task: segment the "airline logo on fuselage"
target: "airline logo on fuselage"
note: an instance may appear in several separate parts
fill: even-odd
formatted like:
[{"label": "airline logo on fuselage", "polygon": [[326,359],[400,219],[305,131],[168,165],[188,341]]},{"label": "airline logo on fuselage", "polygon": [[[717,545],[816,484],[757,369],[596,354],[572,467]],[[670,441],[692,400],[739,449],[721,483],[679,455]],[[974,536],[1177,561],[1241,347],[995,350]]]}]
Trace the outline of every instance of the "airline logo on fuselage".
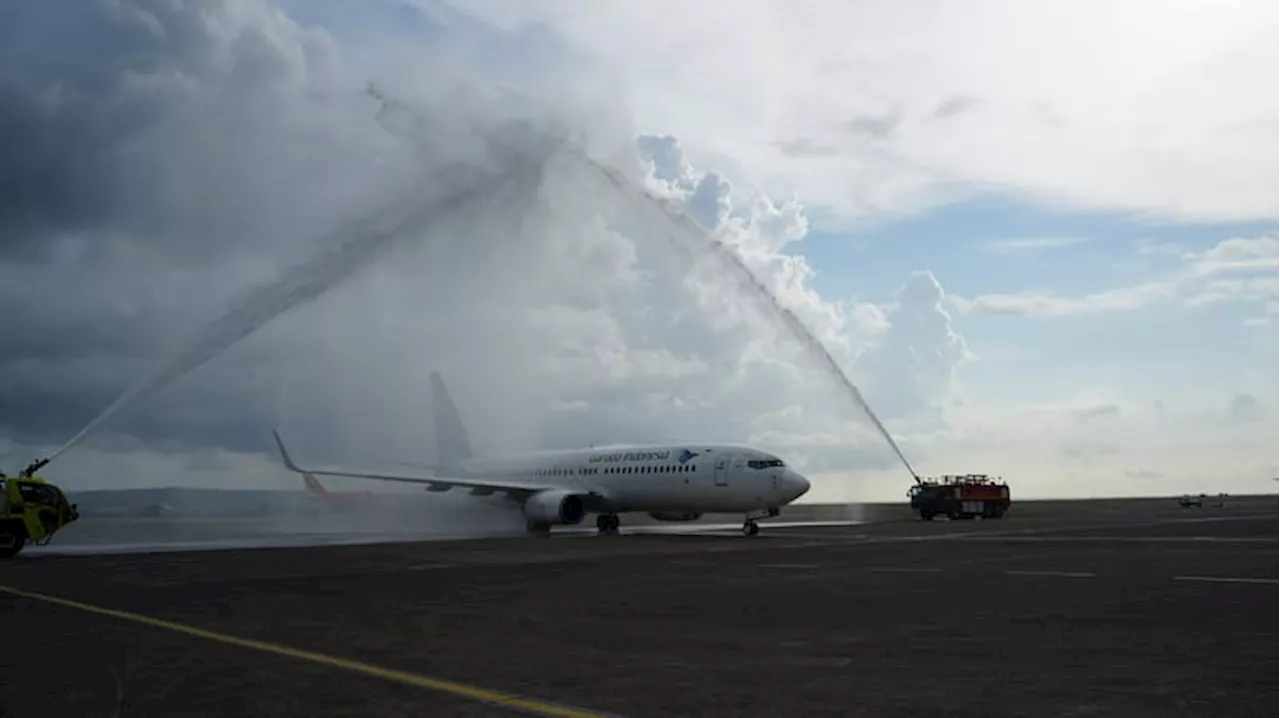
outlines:
[{"label": "airline logo on fuselage", "polygon": [[640,461],[662,461],[670,458],[672,452],[665,450],[659,451],[653,450],[648,451],[640,451],[618,452],[608,454],[594,455],[589,458],[589,463]]},{"label": "airline logo on fuselage", "polygon": [[684,464],[690,460],[698,455],[696,452],[691,451],[685,448],[679,455],[677,459],[680,464]]}]

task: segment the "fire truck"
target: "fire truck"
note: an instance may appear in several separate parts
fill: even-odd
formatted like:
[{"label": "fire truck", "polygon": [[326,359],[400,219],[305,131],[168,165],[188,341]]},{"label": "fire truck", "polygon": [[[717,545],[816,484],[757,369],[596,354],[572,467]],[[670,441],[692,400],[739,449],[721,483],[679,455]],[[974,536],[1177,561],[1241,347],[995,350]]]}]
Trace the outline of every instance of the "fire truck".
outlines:
[{"label": "fire truck", "polygon": [[79,514],[76,504],[69,503],[62,489],[33,474],[48,461],[38,460],[27,467],[16,477],[9,477],[0,471],[0,559],[15,557],[29,541],[37,545],[45,545],[51,541],[54,534],[69,524],[79,519]]},{"label": "fire truck", "polygon": [[931,520],[936,516],[945,516],[950,519],[1001,518],[1010,506],[1009,488],[1002,478],[994,478],[984,474],[950,474],[918,480],[908,493],[911,509],[924,520]]}]

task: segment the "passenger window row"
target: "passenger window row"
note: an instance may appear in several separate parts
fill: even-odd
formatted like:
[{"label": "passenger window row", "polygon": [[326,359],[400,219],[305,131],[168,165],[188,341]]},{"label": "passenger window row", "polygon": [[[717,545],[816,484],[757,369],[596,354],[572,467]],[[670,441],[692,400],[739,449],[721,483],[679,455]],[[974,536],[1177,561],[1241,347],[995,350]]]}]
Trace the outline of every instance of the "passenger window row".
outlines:
[{"label": "passenger window row", "polygon": [[523,472],[526,476],[558,476],[595,475],[602,472],[608,474],[659,473],[684,473],[697,471],[697,465],[692,464],[676,465],[636,466],[595,468],[580,468],[576,469],[560,468],[554,468],[540,469]]}]

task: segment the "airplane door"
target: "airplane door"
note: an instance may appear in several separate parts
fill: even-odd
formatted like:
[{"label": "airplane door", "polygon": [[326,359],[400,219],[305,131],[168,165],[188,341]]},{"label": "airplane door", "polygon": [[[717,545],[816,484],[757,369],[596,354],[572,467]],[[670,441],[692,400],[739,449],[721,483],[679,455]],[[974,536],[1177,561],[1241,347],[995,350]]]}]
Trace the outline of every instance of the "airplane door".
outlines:
[{"label": "airplane door", "polygon": [[723,456],[716,460],[714,467],[714,483],[718,486],[728,486],[728,475],[729,457]]}]

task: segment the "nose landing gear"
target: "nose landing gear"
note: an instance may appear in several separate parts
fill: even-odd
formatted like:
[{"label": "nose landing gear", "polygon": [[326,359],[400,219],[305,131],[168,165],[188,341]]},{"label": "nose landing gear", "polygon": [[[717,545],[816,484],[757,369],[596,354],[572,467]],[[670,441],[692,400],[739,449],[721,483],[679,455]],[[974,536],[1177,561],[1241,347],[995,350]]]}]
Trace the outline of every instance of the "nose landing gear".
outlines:
[{"label": "nose landing gear", "polygon": [[742,529],[744,535],[749,536],[756,536],[759,532],[759,527],[757,520],[763,518],[769,518],[778,516],[781,511],[777,508],[770,508],[762,513],[750,513],[746,515]]}]

